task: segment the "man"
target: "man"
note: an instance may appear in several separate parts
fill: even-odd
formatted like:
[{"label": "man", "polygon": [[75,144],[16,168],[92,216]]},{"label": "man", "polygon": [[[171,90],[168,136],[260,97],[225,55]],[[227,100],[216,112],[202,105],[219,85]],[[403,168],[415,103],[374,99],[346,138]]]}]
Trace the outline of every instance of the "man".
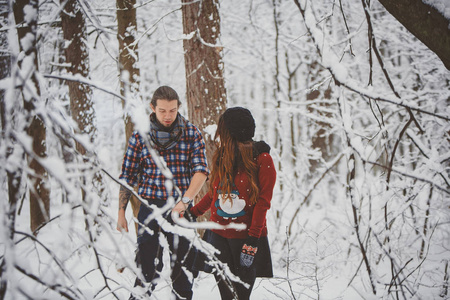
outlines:
[{"label": "man", "polygon": [[[150,129],[146,138],[163,159],[173,175],[173,182],[181,192],[181,196],[173,188],[172,195],[168,194],[165,184],[167,180],[155,163],[146,145],[145,138],[138,132],[134,132],[130,138],[127,150],[124,156],[120,178],[126,181],[132,187],[138,185],[138,194],[151,205],[163,208],[169,196],[180,200],[172,210],[182,214],[200,190],[209,173],[207,166],[204,141],[200,132],[194,125],[181,116],[178,112],[181,103],[175,90],[167,86],[161,86],[155,91],[151,101]],[[174,296],[178,299],[192,299],[192,282],[182,269],[193,257],[189,250],[189,241],[185,238],[169,232],[164,231],[155,219],[148,221],[147,217],[151,214],[151,210],[145,205],[141,204],[138,215],[139,226],[138,233],[138,253],[136,259],[141,268],[146,282],[151,282],[151,287],[148,292],[149,296],[156,285],[154,280],[158,278],[163,266],[162,261],[162,250],[159,240],[160,233],[164,234],[169,244],[172,270],[171,277]],[[128,227],[125,212],[132,192],[121,186],[119,194],[119,207],[117,229],[128,231]],[[173,224],[169,210],[165,215],[167,220]],[[135,283],[139,285],[139,278]]]}]

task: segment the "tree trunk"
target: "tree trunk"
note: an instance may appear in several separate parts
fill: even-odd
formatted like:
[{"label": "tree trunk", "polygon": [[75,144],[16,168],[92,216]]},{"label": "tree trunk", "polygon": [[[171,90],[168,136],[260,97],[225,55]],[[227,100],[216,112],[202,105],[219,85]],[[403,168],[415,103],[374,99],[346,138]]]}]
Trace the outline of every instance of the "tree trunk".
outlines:
[{"label": "tree trunk", "polygon": [[186,94],[189,114],[189,118],[201,131],[205,138],[207,155],[209,164],[211,165],[211,159],[215,148],[213,137],[209,137],[204,130],[209,125],[217,124],[218,118],[226,110],[226,92],[223,75],[223,63],[221,57],[222,47],[217,45],[220,33],[220,21],[217,0],[206,0],[198,2],[193,2],[189,0],[182,0],[183,33],[187,35],[192,34],[191,39],[185,39],[183,43],[185,55],[186,83]]},{"label": "tree trunk", "polygon": [[[8,1],[0,1],[0,22],[3,25],[0,29],[2,29],[0,32],[0,80],[1,80],[10,76],[11,68],[11,59],[9,51],[9,47],[7,32],[2,30],[8,27],[8,13],[10,10]],[[1,132],[4,135],[7,124],[6,125],[5,104],[5,90],[0,89],[0,102]],[[0,139],[4,140],[8,137],[2,135]]]},{"label": "tree trunk", "polygon": [[[210,125],[217,124],[219,116],[226,110],[226,93],[223,75],[223,63],[221,57],[222,47],[217,46],[220,34],[220,21],[217,0],[206,0],[198,2],[193,2],[189,0],[182,0],[183,33],[187,35],[192,35],[190,39],[184,39],[183,44],[185,55],[186,87],[186,96],[190,121],[198,127],[204,136],[208,163],[211,168],[212,164],[212,156],[216,148],[213,139],[205,131],[206,127]],[[209,184],[205,184],[195,202],[199,201],[203,195],[207,193]],[[206,215],[198,220],[210,218]]]},{"label": "tree trunk", "polygon": [[[18,78],[22,92],[24,103],[25,113],[28,121],[26,125],[26,130],[28,134],[32,139],[32,148],[35,156],[41,158],[46,158],[46,129],[44,123],[36,114],[35,109],[35,105],[40,99],[40,90],[37,75],[38,69],[37,50],[36,46],[37,42],[37,30],[38,0],[29,0],[27,1],[15,1],[13,7],[17,28],[20,47],[20,51],[24,53],[23,57],[18,62],[19,67],[24,74],[30,74],[30,80],[28,81],[24,78]],[[30,190],[30,215],[31,231],[33,232],[48,220],[50,211],[49,191],[45,184],[48,182],[48,176],[46,170],[41,166],[37,160],[29,155],[29,166],[32,171],[29,176],[34,186]],[[24,7],[27,6],[26,18],[25,19]]]},{"label": "tree trunk", "polygon": [[[35,108],[35,103],[40,100],[40,91],[37,76],[38,69],[37,50],[36,46],[37,42],[37,29],[38,1],[27,0],[29,1],[16,1],[13,6],[14,14],[16,21],[18,35],[20,44],[20,51],[24,53],[22,59],[18,61],[19,68],[25,73],[31,74],[30,80],[21,82],[22,93],[24,102],[25,113],[27,118],[26,131],[33,141],[32,145],[34,154],[41,159],[47,157],[46,142],[46,129],[43,121],[36,115]],[[49,219],[50,209],[50,192],[47,187],[48,177],[47,172],[34,157],[29,156],[28,163],[31,170],[29,177],[33,184],[32,188],[30,188],[30,224],[32,233]],[[27,10],[26,19],[24,9],[27,5]],[[24,78],[18,78],[18,81],[27,80]]]},{"label": "tree trunk", "polygon": [[[5,215],[3,218],[4,222],[0,226],[4,226],[6,235],[9,239],[3,241],[5,250],[8,251],[14,240],[14,235],[16,208],[19,198],[19,189],[21,181],[21,175],[18,169],[12,171],[9,167],[6,172],[8,191],[8,197],[9,207],[8,211],[1,212]],[[1,155],[6,154],[7,160],[13,151],[12,144],[12,140],[9,134],[10,127],[11,127],[10,116],[7,116],[5,101],[5,91],[0,89],[0,116],[1,120],[0,137],[3,145],[6,145],[6,153],[2,153]],[[11,66],[11,58],[9,52],[7,31],[0,31],[0,80],[1,80],[10,76]],[[8,266],[6,262],[6,252],[0,262],[0,299],[4,299],[8,285],[8,280],[6,275]],[[9,19],[10,6],[8,1],[0,1],[0,23],[6,27],[9,27]]]},{"label": "tree trunk", "polygon": [[[135,6],[136,2],[135,0],[116,0],[117,11],[118,31],[117,37],[119,44],[119,56],[120,88],[121,95],[126,97],[128,92],[132,94],[134,98],[139,91],[140,77],[140,72],[137,65],[138,59],[138,47],[135,39],[137,32],[136,10]],[[126,145],[134,129],[130,116],[126,113],[125,118]],[[140,202],[136,197],[132,196],[130,200],[134,217],[137,218],[138,210],[139,212]],[[135,224],[137,233],[138,224]]]},{"label": "tree trunk", "polygon": [[408,30],[417,38],[421,41],[442,60],[447,69],[450,69],[450,20],[446,19],[442,14],[431,5],[426,3],[422,0],[378,0],[394,18],[395,17]]},{"label": "tree trunk", "polygon": [[[311,131],[311,149],[320,149],[321,155],[321,159],[312,159],[309,160],[310,164],[310,173],[314,176],[317,169],[323,164],[321,160],[327,161],[334,155],[332,147],[333,147],[333,141],[334,135],[327,133],[331,130],[331,126],[327,122],[315,121],[312,120],[309,127]],[[313,102],[319,99],[323,100],[316,105],[321,108],[324,107],[323,111],[314,109],[315,106],[308,105],[308,112],[315,115],[328,119],[332,118],[332,113],[328,112],[333,110],[332,104],[326,101],[331,99],[331,88],[329,87],[324,90],[322,89],[315,89],[307,93],[306,98],[307,102]],[[308,86],[315,84],[317,78],[323,70],[318,62],[312,62],[309,67],[309,77]]]},{"label": "tree trunk", "polygon": [[[118,33],[119,49],[119,58],[120,86],[121,95],[125,96],[129,91],[134,95],[139,91],[140,75],[139,69],[137,65],[138,57],[138,47],[135,39],[137,32],[136,10],[134,7],[137,1],[133,0],[117,0],[116,4],[117,8]],[[125,119],[126,136],[127,142],[132,133],[134,128],[129,116],[127,115]]]},{"label": "tree trunk", "polygon": [[[70,64],[67,70],[69,74],[89,78],[90,73],[88,45],[86,45],[87,37],[85,20],[77,0],[61,0],[61,4],[66,3],[61,13],[61,21],[64,40],[68,42],[68,46],[64,49],[66,62]],[[88,136],[92,144],[96,139],[97,132],[94,105],[92,99],[92,91],[91,86],[74,81],[67,81],[69,91],[70,107],[72,118],[76,121],[79,131]],[[86,179],[90,174],[85,174],[81,179],[83,185],[88,185],[91,181],[93,186],[104,203],[106,201],[104,193],[104,185],[101,173],[98,172],[93,175],[92,181]],[[83,156],[87,153],[83,145],[77,142],[76,147],[77,151]],[[86,201],[86,193],[83,188],[81,192],[83,201]]]},{"label": "tree trunk", "polygon": [[[61,21],[64,40],[69,43],[65,50],[66,63],[71,65],[66,69],[72,76],[78,74],[82,77],[89,78],[89,59],[88,48],[85,42],[87,40],[86,29],[86,25],[79,5],[76,0],[68,0],[61,13]],[[90,137],[90,141],[93,142],[96,134],[95,117],[92,98],[92,91],[90,86],[74,81],[67,81],[69,92],[71,115],[76,122],[80,131],[86,134]],[[86,149],[78,142],[76,148],[82,155],[86,154]],[[62,5],[66,0],[61,0]]]}]

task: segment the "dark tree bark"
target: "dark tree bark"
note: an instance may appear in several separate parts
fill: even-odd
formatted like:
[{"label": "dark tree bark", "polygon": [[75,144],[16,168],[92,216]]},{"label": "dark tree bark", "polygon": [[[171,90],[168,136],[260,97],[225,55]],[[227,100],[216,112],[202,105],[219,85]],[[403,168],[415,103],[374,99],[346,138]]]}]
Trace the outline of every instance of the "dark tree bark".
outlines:
[{"label": "dark tree bark", "polygon": [[[116,0],[118,28],[119,56],[119,71],[121,75],[120,78],[120,91],[122,96],[126,96],[127,92],[129,92],[136,96],[139,90],[140,78],[140,72],[137,65],[138,59],[138,46],[136,42],[137,26],[136,15],[135,0]],[[127,114],[124,121],[125,123],[126,145],[134,129],[130,116]],[[136,197],[132,196],[130,199],[131,207],[132,205],[133,214],[136,218],[140,207],[140,202]],[[128,73],[128,80],[124,80],[123,76],[124,72]],[[137,234],[137,224],[135,224]]]},{"label": "dark tree bark", "polygon": [[394,18],[395,17],[409,31],[439,57],[447,69],[450,69],[450,20],[446,19],[440,12],[430,5],[425,3],[421,0],[378,0]]},{"label": "dark tree bark", "polygon": [[[18,62],[19,69],[26,68],[25,73],[29,74],[29,78],[17,78],[21,85],[22,92],[26,117],[28,121],[26,128],[27,133],[32,139],[32,148],[34,155],[40,158],[44,158],[47,156],[46,149],[46,130],[45,125],[38,115],[36,116],[35,105],[40,99],[40,92],[39,83],[37,77],[38,68],[37,51],[37,30],[38,0],[15,1],[13,7],[20,47],[20,51],[24,54]],[[45,169],[39,163],[36,159],[30,156],[28,164],[32,171],[29,176],[33,185],[30,189],[30,221],[31,231],[33,232],[48,220],[50,211],[49,191],[45,184],[48,182],[48,175]],[[26,60],[32,61],[33,65],[22,63]],[[25,18],[24,7],[27,6],[27,18]]]},{"label": "dark tree bark", "polygon": [[[79,75],[88,79],[90,73],[88,48],[85,42],[87,38],[85,21],[79,5],[76,0],[68,0],[64,8],[61,13],[61,20],[63,36],[68,45],[64,50],[66,62],[71,65],[67,68],[70,75]],[[82,84],[76,81],[67,81],[69,92],[71,114],[78,126],[80,132],[87,134],[93,143],[97,130],[95,124],[95,115],[92,98],[92,91],[89,85]],[[77,143],[77,150],[83,155],[87,152],[82,145]],[[61,0],[62,5],[66,0]]]},{"label": "dark tree bark", "polygon": [[[119,71],[121,75],[120,86],[121,84],[121,94],[125,97],[127,92],[136,93],[139,91],[140,73],[137,63],[138,59],[138,46],[135,39],[137,31],[136,10],[135,6],[136,2],[135,0],[117,0],[116,4],[117,8],[118,31],[119,53]],[[130,118],[127,114],[125,121],[126,135],[126,140],[127,142],[132,133],[134,128]],[[128,72],[128,81],[125,81],[122,76],[124,72]]]},{"label": "dark tree bark", "polygon": [[[222,48],[217,45],[220,34],[220,21],[218,9],[219,4],[217,0],[206,0],[197,2],[188,0],[182,0],[183,33],[187,35],[192,34],[192,38],[184,40],[183,44],[185,53],[186,85],[186,92],[189,115],[189,119],[200,129],[205,137],[204,129],[208,126],[213,124],[217,124],[218,118],[225,110],[227,102],[223,74],[223,63],[221,57]],[[205,139],[208,158],[208,162],[211,162],[212,155],[215,149],[214,143],[212,137]]]},{"label": "dark tree bark", "polygon": [[[64,40],[68,42],[66,48],[64,49],[66,62],[70,65],[67,70],[69,74],[89,79],[90,73],[89,56],[88,45],[86,44],[87,38],[85,19],[77,0],[61,0],[60,3],[65,4],[64,8],[61,12],[61,21]],[[89,137],[91,143],[96,140],[97,132],[95,113],[92,97],[92,88],[88,85],[83,84],[74,80],[72,81],[67,81],[69,91],[70,107],[72,118],[76,121],[79,131]],[[97,172],[92,179],[92,184],[103,201],[106,201],[104,194],[104,186],[103,179],[100,172]],[[87,153],[83,145],[77,142],[76,147],[77,151],[83,156]],[[87,174],[80,178],[84,185],[88,184],[86,178]],[[83,201],[86,201],[86,193],[83,188],[81,192]]]},{"label": "dark tree bark", "polygon": [[[0,51],[0,80],[6,78],[10,76],[11,68],[11,59],[8,47],[9,45],[8,41],[7,30],[3,31],[8,25],[9,5],[8,1],[2,0],[0,3]],[[4,101],[5,93],[4,89],[0,89],[0,106],[1,128],[2,135],[6,127],[6,121]],[[3,140],[7,137],[1,136],[2,140]]]},{"label": "dark tree bark", "polygon": [[[311,120],[312,123],[310,128],[317,128],[317,132],[313,133],[311,132],[312,137],[311,138],[312,143],[311,146],[314,149],[320,149],[322,160],[328,161],[333,155],[333,140],[334,136],[333,134],[327,135],[331,128],[331,127],[328,123],[319,121]],[[315,89],[307,93],[306,98],[308,102],[313,102],[318,99],[325,100],[316,105],[320,107],[325,107],[324,111],[314,109],[314,106],[308,105],[308,111],[313,114],[327,118],[332,118],[332,114],[326,111],[331,111],[332,109],[330,103],[325,103],[325,101],[331,99],[331,88],[327,87],[325,90],[321,89]],[[316,62],[310,63],[308,75],[310,76],[309,81],[310,86],[324,69]],[[310,159],[310,170],[313,175],[317,169],[321,164],[320,160],[314,160]]]},{"label": "dark tree bark", "polygon": [[[217,124],[219,116],[226,110],[226,93],[223,75],[223,63],[221,59],[222,48],[217,45],[220,34],[220,21],[217,0],[207,0],[195,2],[188,0],[182,0],[182,9],[183,33],[192,37],[183,41],[185,62],[186,82],[186,97],[187,101],[189,118],[200,130],[205,138],[207,158],[209,166],[212,167],[212,156],[216,148],[212,137],[208,137],[205,133],[205,128],[210,125]],[[197,203],[208,190],[208,184],[205,184],[198,196],[194,201]],[[210,218],[206,213],[199,221]],[[200,234],[204,232],[199,230]]]}]

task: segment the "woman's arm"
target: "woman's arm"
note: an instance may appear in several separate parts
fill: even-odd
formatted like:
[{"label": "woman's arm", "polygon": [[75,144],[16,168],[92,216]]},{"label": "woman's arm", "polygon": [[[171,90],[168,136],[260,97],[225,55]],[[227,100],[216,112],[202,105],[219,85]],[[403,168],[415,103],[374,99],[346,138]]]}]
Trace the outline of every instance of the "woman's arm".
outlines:
[{"label": "woman's arm", "polygon": [[252,222],[248,232],[249,235],[259,238],[264,227],[266,222],[266,216],[267,212],[271,205],[271,201],[276,180],[276,172],[274,164],[271,156],[267,152],[259,155],[258,159],[259,167],[259,187],[260,189],[257,202],[255,206],[253,211]]},{"label": "woman's arm", "polygon": [[207,211],[209,210],[211,206],[212,198],[210,194],[210,192],[208,192],[197,204],[190,209],[190,211],[193,215],[197,217],[202,215]]}]

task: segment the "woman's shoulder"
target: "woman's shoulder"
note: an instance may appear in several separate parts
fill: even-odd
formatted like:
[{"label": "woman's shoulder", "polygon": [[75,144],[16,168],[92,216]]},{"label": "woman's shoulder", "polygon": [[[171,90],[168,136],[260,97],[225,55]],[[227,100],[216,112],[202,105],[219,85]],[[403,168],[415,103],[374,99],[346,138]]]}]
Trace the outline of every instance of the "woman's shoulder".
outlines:
[{"label": "woman's shoulder", "polygon": [[259,142],[254,142],[253,146],[254,148],[254,156],[257,160],[260,165],[273,165],[273,160],[271,155],[270,154],[270,147],[266,142],[262,141],[257,141]]},{"label": "woman's shoulder", "polygon": [[255,141],[257,142],[253,142],[253,149],[254,157],[258,157],[262,155],[266,154],[270,156],[270,146],[264,141]]}]

